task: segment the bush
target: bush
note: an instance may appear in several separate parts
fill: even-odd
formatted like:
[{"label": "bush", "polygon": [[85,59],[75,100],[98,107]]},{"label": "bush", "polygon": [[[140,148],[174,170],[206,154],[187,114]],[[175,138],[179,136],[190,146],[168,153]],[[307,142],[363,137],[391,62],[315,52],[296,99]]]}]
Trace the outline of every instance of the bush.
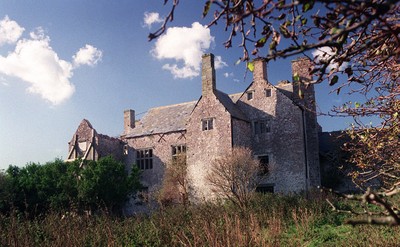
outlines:
[{"label": "bush", "polygon": [[22,168],[15,166],[10,166],[5,173],[0,173],[0,209],[2,213],[9,213],[12,208],[19,212],[23,212],[28,216],[33,216],[45,214],[51,211],[58,212],[64,212],[73,209],[83,210],[88,208],[94,210],[104,207],[110,210],[119,211],[130,194],[140,187],[138,170],[134,170],[128,175],[123,164],[115,160],[111,157],[106,157],[96,161],[91,161],[86,163],[83,169],[80,166],[81,161],[77,161],[70,163],[66,163],[58,159],[43,165],[31,163]]}]

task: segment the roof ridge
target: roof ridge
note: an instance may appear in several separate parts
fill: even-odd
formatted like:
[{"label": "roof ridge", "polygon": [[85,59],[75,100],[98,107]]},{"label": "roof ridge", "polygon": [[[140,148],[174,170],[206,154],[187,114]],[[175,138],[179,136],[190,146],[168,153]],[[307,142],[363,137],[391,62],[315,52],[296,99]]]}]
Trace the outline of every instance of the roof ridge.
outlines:
[{"label": "roof ridge", "polygon": [[148,111],[155,109],[160,109],[179,106],[185,105],[192,104],[198,101],[196,100],[197,101],[193,101],[180,103],[169,105],[154,107],[149,109]]}]

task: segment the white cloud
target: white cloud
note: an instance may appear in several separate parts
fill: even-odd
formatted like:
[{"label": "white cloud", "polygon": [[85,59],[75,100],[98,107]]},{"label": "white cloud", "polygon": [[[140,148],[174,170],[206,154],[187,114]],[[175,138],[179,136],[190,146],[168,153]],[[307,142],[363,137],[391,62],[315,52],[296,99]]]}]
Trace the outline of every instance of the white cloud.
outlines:
[{"label": "white cloud", "polygon": [[[37,28],[35,32],[30,32],[30,39],[22,39],[18,40],[14,51],[10,51],[7,56],[0,56],[0,73],[10,76],[16,77],[30,84],[26,91],[30,93],[38,94],[44,99],[55,105],[59,104],[70,98],[75,91],[75,87],[70,81],[73,74],[74,65],[70,62],[60,59],[57,54],[50,45],[50,38],[45,35],[42,28]],[[99,51],[95,48],[88,45],[80,50],[84,54],[88,53],[89,55],[76,55],[78,64],[85,64],[92,65],[96,64],[101,56],[98,56]],[[94,56],[89,56],[91,53]]]},{"label": "white cloud", "polygon": [[235,75],[231,72],[232,73],[227,73],[227,72],[223,74],[225,78],[232,77]]},{"label": "white cloud", "polygon": [[161,17],[160,19],[159,13],[155,12],[145,12],[144,15],[144,26],[148,26],[146,27],[151,28],[152,24],[158,23],[162,23],[164,21]]},{"label": "white cloud", "polygon": [[227,67],[228,66],[226,62],[223,61],[221,56],[215,56],[215,69],[220,69],[224,67]]},{"label": "white cloud", "polygon": [[[214,37],[210,35],[210,30],[197,22],[194,22],[191,27],[170,27],[165,34],[160,37],[156,42],[154,47],[150,53],[158,60],[169,59],[175,60],[175,64],[165,64],[162,68],[170,71],[174,76],[176,78],[192,78],[198,76],[200,73],[202,55],[206,50],[210,48],[211,43],[214,41]],[[179,67],[177,63],[184,64]],[[224,63],[220,59],[221,64]]]},{"label": "white cloud", "polygon": [[73,57],[74,66],[77,67],[81,65],[87,65],[92,66],[96,65],[100,60],[101,62],[102,55],[102,51],[101,51],[94,47],[90,45],[86,44],[86,46],[80,49]]},{"label": "white cloud", "polygon": [[18,23],[12,20],[10,20],[8,16],[5,16],[0,22],[0,46],[4,45],[5,44],[14,44],[20,38],[22,34],[25,29],[21,27],[20,27]]},{"label": "white cloud", "polygon": [[[328,59],[334,54],[334,51],[329,47],[321,47],[323,48],[319,48],[312,52],[313,57],[317,59],[316,60],[317,62],[323,59],[323,60]],[[331,70],[333,68],[337,68],[339,64],[335,63],[331,63],[327,68],[329,70]],[[345,61],[339,68],[339,70],[344,70],[348,65],[347,61],[346,63]]]}]

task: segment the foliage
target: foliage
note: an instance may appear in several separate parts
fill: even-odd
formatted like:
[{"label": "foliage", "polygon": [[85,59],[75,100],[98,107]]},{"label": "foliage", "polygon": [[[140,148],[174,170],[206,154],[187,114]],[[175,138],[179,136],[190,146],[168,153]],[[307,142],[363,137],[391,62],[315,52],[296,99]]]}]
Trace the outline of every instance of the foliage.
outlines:
[{"label": "foliage", "polygon": [[[359,168],[352,173],[355,182],[361,186],[366,183],[374,179],[379,179],[386,190],[394,189],[400,182],[400,160],[397,158],[400,157],[400,128],[399,123],[400,101],[400,78],[399,76],[392,82],[396,85],[382,85],[379,89],[377,95],[368,100],[365,104],[355,103],[356,108],[350,108],[345,105],[339,109],[340,113],[346,112],[348,114],[354,116],[356,122],[348,132],[349,136],[353,139],[345,146],[345,150],[353,154],[350,161]],[[381,122],[379,126],[366,125],[360,120],[360,116],[369,116],[378,114]],[[400,76],[400,68],[398,65],[397,72]]]},{"label": "foliage", "polygon": [[[208,27],[218,28],[217,23],[223,23],[224,31],[228,32],[228,38],[224,44],[226,48],[230,48],[236,39],[243,51],[242,61],[250,61],[250,49],[254,48],[251,52],[253,56],[264,57],[267,61],[275,59],[288,57],[300,54],[309,56],[307,52],[322,49],[322,55],[314,60],[315,67],[311,73],[318,76],[317,83],[329,78],[330,84],[337,84],[338,78],[335,73],[347,74],[350,81],[365,82],[382,78],[381,71],[385,71],[386,63],[393,62],[399,52],[398,48],[400,43],[399,5],[397,0],[379,0],[357,1],[352,0],[338,1],[314,0],[293,1],[277,0],[260,1],[246,0],[233,0],[231,1],[205,1],[203,12],[203,18],[210,17]],[[172,0],[172,8],[160,29],[153,33],[149,34],[149,40],[153,40],[163,34],[168,23],[173,21],[174,12],[180,1],[176,0]],[[350,66],[340,69],[346,62],[351,62]],[[214,10],[214,15],[209,14]]]},{"label": "foliage", "polygon": [[216,160],[212,165],[206,179],[213,187],[212,191],[219,197],[227,198],[241,208],[245,209],[257,186],[261,177],[260,175],[259,177],[261,165],[258,159],[253,156],[251,151],[249,148],[239,147],[234,147],[231,154],[229,154]]},{"label": "foliage", "polygon": [[94,209],[101,207],[106,207],[111,210],[120,208],[130,194],[136,190],[140,186],[138,177],[140,175],[136,169],[128,176],[123,164],[114,160],[110,157],[100,159],[98,162],[90,161],[84,169],[79,168],[80,161],[76,161],[71,163],[66,163],[58,159],[53,162],[49,162],[43,165],[31,163],[22,168],[15,166],[10,166],[5,173],[0,174],[0,211],[4,213],[10,213],[13,209],[24,213],[28,216],[33,216],[47,213],[50,211],[60,212],[87,207]]},{"label": "foliage", "polygon": [[159,199],[162,206],[167,205],[173,203],[179,203],[185,205],[189,204],[189,184],[187,174],[187,169],[186,156],[184,153],[173,158],[169,164],[167,164],[164,176],[162,187],[160,191],[160,197]]},{"label": "foliage", "polygon": [[109,209],[112,210],[116,207],[121,208],[131,193],[140,188],[138,181],[138,170],[134,168],[132,173],[128,177],[124,164],[115,160],[110,156],[107,157],[102,158],[98,161],[89,161],[84,165],[84,169],[81,170],[79,174],[80,179],[79,179],[77,187],[79,200],[91,208],[96,208],[100,205]]},{"label": "foliage", "polygon": [[69,208],[73,202],[72,198],[75,198],[77,193],[76,186],[76,180],[69,171],[71,170],[66,163],[58,159],[53,162],[46,163],[45,165],[40,165],[35,163],[31,163],[22,168],[11,166],[7,169],[5,176],[7,183],[3,190],[7,191],[7,198],[2,198],[3,205],[7,205],[7,209],[14,207],[23,212],[30,214],[40,214],[51,209],[58,210]]},{"label": "foliage", "polygon": [[49,214],[44,217],[32,219],[19,218],[14,214],[7,216],[0,214],[0,246],[7,246],[123,246],[361,246],[397,246],[400,235],[400,230],[396,228],[363,226],[351,227],[343,224],[343,214],[331,214],[328,206],[322,198],[311,201],[295,196],[267,195],[257,195],[252,199],[247,211],[243,212],[232,204],[214,204],[204,203],[187,207],[175,205],[147,216],[141,215],[129,218],[119,218],[105,213],[91,216],[79,215],[71,215],[62,219],[56,214]]}]

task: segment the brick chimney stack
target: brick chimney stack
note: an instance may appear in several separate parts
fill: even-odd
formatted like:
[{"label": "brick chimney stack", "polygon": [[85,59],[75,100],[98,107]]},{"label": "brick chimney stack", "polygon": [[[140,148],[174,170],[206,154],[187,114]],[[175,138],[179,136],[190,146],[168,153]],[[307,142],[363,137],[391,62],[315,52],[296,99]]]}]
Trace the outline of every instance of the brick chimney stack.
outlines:
[{"label": "brick chimney stack", "polygon": [[267,70],[266,63],[265,59],[261,58],[257,58],[252,62],[254,63],[253,80],[256,81],[264,80],[267,81]]},{"label": "brick chimney stack", "polygon": [[203,97],[214,94],[216,87],[215,71],[214,64],[214,55],[210,53],[211,54],[204,54],[202,57],[202,95]]},{"label": "brick chimney stack", "polygon": [[132,129],[135,128],[135,111],[130,109],[124,111],[124,132],[127,133]]}]

